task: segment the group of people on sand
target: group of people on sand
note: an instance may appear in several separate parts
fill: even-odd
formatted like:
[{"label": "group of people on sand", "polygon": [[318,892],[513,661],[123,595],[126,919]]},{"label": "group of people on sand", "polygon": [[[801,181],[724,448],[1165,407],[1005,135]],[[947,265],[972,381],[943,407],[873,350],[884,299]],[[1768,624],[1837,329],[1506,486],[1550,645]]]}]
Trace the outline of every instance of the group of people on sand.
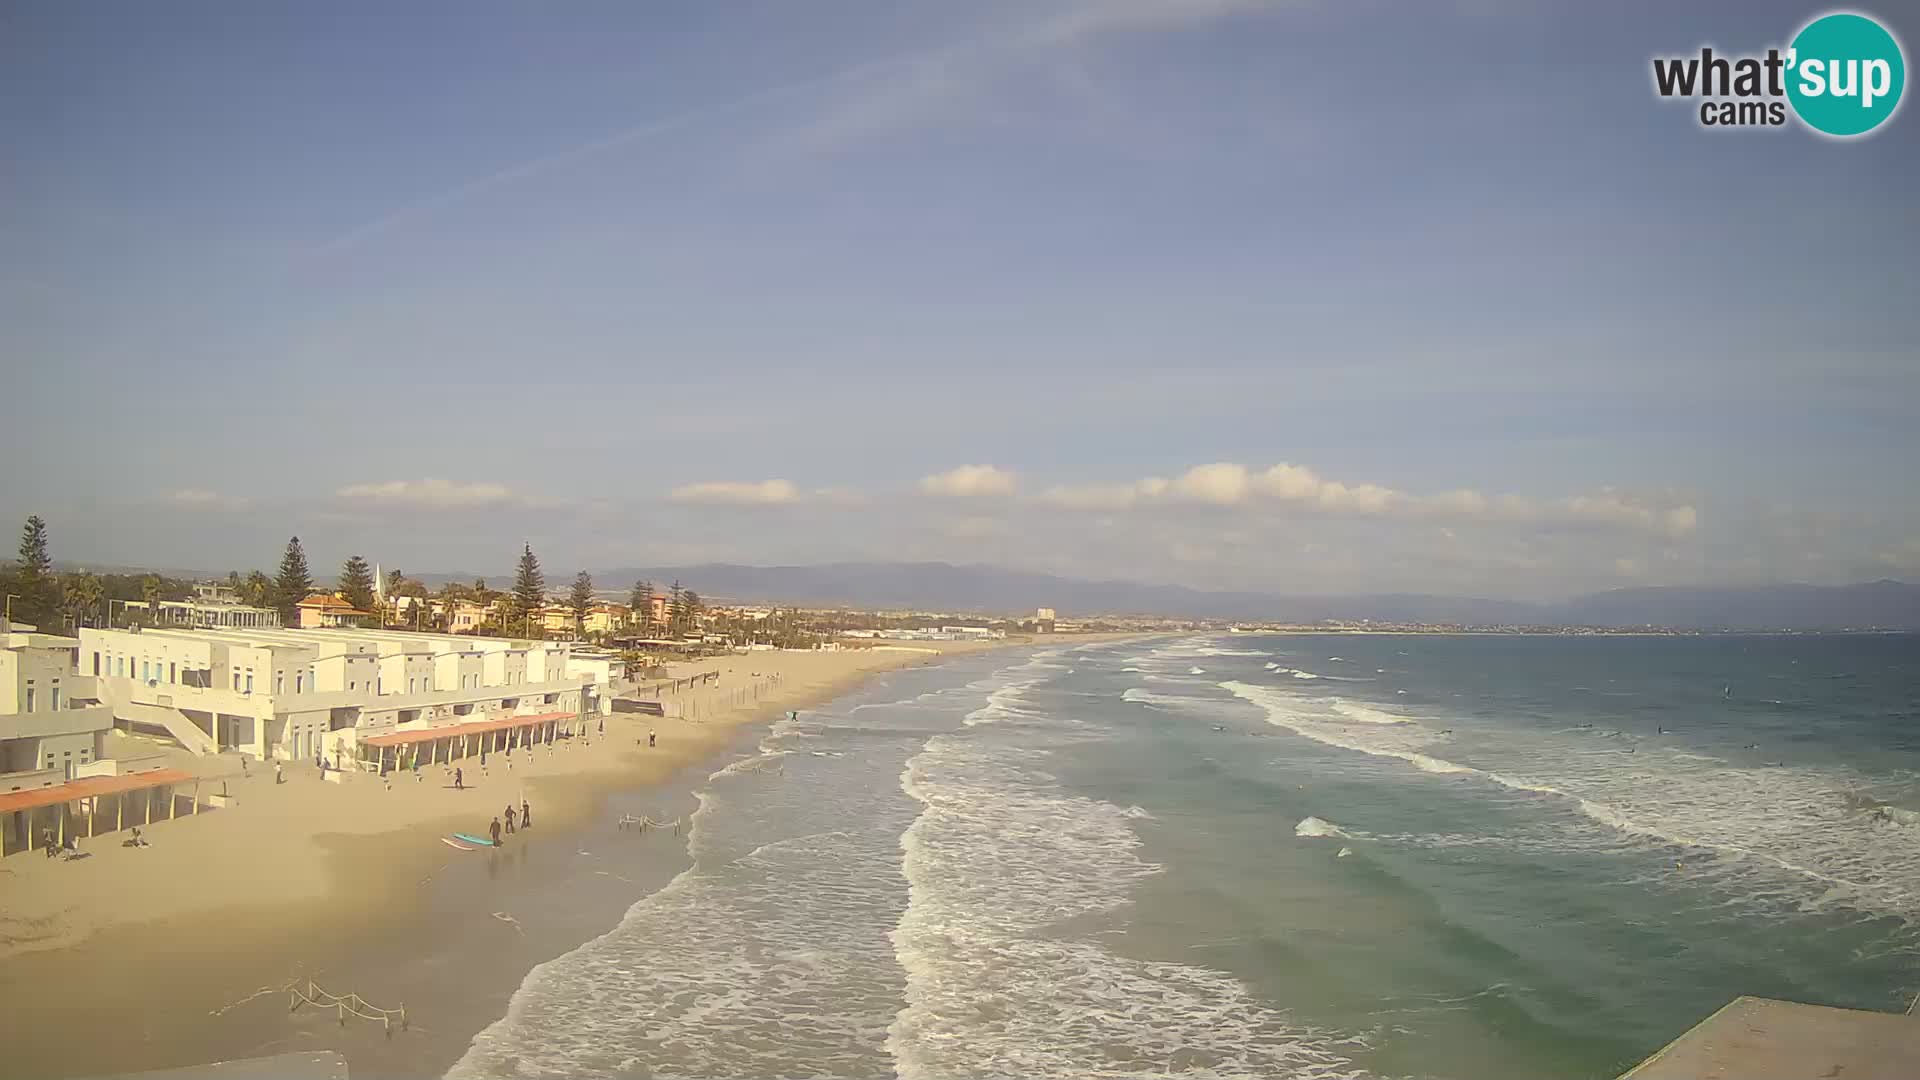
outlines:
[{"label": "group of people on sand", "polygon": [[[513,834],[516,830],[516,822],[519,829],[531,828],[531,816],[530,805],[523,799],[520,805],[517,818],[515,808],[510,802],[505,809],[505,834]],[[499,847],[502,837],[501,817],[496,816],[490,824],[489,831],[493,844]]]}]

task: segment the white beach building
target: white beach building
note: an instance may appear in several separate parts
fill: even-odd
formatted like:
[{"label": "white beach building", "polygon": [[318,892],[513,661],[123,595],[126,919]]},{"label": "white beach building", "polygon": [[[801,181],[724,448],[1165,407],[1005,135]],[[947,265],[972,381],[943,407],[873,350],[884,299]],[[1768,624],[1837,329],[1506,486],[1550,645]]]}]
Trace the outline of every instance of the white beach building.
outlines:
[{"label": "white beach building", "polygon": [[100,695],[116,720],[135,728],[164,731],[194,753],[237,751],[265,759],[309,761],[322,756],[337,763],[354,759],[360,740],[392,732],[537,714],[580,716],[611,710],[611,692],[595,672],[570,669],[567,643],[472,637],[369,628],[313,629],[153,628],[138,630],[81,629],[78,654],[80,673],[97,680]]}]

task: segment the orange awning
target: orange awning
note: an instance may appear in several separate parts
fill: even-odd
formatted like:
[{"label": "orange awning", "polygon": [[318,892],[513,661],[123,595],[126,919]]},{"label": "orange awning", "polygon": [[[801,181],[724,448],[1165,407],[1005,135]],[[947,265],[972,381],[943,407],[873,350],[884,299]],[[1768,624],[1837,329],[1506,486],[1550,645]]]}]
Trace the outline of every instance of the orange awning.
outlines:
[{"label": "orange awning", "polygon": [[389,733],[371,737],[362,741],[367,745],[382,748],[415,744],[453,737],[462,737],[574,718],[576,714],[569,711],[528,715]]},{"label": "orange awning", "polygon": [[15,812],[105,795],[117,794],[147,788],[194,782],[197,778],[192,774],[178,769],[157,769],[138,773],[84,778],[53,786],[0,793],[0,812]]}]

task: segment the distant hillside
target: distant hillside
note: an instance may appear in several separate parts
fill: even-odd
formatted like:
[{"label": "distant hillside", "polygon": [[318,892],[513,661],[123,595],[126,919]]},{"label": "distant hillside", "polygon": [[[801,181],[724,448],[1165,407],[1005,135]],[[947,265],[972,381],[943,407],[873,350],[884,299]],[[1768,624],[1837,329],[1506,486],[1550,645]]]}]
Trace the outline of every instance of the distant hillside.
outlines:
[{"label": "distant hillside", "polygon": [[1823,630],[1874,628],[1920,630],[1920,586],[1888,581],[1846,586],[1675,587],[1616,590],[1543,605],[1498,600],[1409,594],[1309,596],[1199,590],[1122,581],[1088,581],[1036,573],[940,563],[841,563],[806,566],[755,567],[732,564],[613,568],[593,572],[602,587],[646,579],[662,587],[677,579],[709,596],[786,603],[1017,614],[1045,605],[1071,615],[1102,613],[1304,622],[1334,619],[1476,624],[1516,623],[1624,627],[1648,625],[1688,629]]},{"label": "distant hillside", "polygon": [[1920,586],[1886,580],[1846,586],[1791,585],[1723,588],[1683,587],[1623,589],[1582,597],[1552,608],[1559,621],[1588,625],[1629,626],[1648,624],[1678,628],[1815,629],[1883,628],[1920,629]]}]

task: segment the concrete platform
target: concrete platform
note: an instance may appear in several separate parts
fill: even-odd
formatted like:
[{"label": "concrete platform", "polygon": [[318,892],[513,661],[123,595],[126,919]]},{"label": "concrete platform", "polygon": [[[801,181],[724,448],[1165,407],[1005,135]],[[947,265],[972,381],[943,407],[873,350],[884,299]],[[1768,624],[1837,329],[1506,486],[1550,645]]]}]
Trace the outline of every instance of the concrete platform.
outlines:
[{"label": "concrete platform", "polygon": [[1742,996],[1700,1023],[1646,1061],[1622,1076],[1619,1080],[1913,1080],[1920,1077],[1920,1017],[1837,1008]]},{"label": "concrete platform", "polygon": [[100,1077],[94,1080],[349,1080],[347,1063],[344,1057],[332,1051],[291,1053],[178,1068]]}]

